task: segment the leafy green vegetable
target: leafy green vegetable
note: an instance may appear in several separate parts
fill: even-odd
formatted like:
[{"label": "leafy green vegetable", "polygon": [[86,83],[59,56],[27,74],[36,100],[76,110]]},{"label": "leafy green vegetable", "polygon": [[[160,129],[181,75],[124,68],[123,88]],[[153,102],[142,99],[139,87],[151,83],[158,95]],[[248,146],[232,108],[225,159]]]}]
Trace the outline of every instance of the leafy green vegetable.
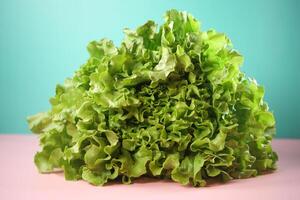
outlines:
[{"label": "leafy green vegetable", "polygon": [[88,46],[90,57],[85,65],[80,67],[73,77],[66,80],[64,84],[56,86],[56,95],[50,99],[52,107],[50,111],[32,116],[28,118],[29,126],[34,133],[39,133],[42,150],[35,155],[35,163],[40,172],[50,172],[57,167],[63,169],[67,180],[83,179],[95,185],[101,185],[120,177],[124,183],[130,183],[132,179],[142,176],[151,176],[171,179],[182,184],[192,184],[196,186],[204,186],[207,179],[214,178],[226,181],[235,178],[245,178],[259,174],[266,170],[276,168],[277,154],[271,150],[271,142],[274,132],[275,120],[267,105],[263,100],[264,89],[253,80],[246,77],[239,69],[243,61],[242,56],[232,48],[231,42],[225,35],[212,30],[200,32],[200,23],[189,14],[170,9],[165,15],[165,23],[158,28],[152,20],[134,30],[125,29],[125,38],[118,49],[110,40],[105,39],[91,42]]}]

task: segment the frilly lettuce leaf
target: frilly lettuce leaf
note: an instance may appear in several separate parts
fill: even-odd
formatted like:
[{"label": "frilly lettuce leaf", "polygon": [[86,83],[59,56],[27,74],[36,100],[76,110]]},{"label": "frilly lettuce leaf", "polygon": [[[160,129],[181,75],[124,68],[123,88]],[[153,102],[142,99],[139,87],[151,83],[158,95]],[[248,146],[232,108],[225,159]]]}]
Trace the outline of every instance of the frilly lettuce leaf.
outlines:
[{"label": "frilly lettuce leaf", "polygon": [[115,47],[112,41],[105,39],[91,42],[87,48],[90,54],[88,61],[78,69],[73,77],[66,79],[65,83],[56,87],[56,95],[49,100],[53,108],[47,112],[39,113],[28,118],[29,126],[32,132],[40,134],[40,143],[42,150],[35,155],[35,164],[40,172],[49,172],[61,167],[67,180],[83,179],[94,185],[102,185],[119,177],[125,183],[130,183],[133,179],[144,176],[167,178],[185,185],[205,186],[207,179],[219,179],[226,181],[235,178],[245,178],[258,175],[264,171],[276,168],[277,154],[272,150],[271,141],[275,131],[275,120],[267,105],[263,100],[264,90],[255,80],[247,78],[239,69],[243,62],[243,57],[232,48],[232,44],[227,36],[214,30],[201,31],[199,22],[189,14],[170,9],[165,16],[165,22],[158,28],[154,21],[149,21],[135,30],[124,29],[125,37],[119,48]]}]

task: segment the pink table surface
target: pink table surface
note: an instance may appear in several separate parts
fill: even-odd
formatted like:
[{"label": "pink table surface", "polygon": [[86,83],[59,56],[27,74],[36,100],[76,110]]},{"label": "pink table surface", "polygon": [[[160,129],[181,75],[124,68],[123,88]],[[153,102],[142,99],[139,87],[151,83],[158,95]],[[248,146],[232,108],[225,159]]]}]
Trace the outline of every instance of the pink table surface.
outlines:
[{"label": "pink table surface", "polygon": [[300,140],[294,140],[282,139],[273,141],[273,148],[278,152],[279,156],[278,170],[272,173],[253,178],[236,180],[231,181],[225,184],[214,184],[207,187],[199,188],[195,188],[188,186],[182,186],[174,182],[149,179],[140,180],[130,185],[126,185],[115,183],[104,187],[98,186],[93,186],[83,181],[65,181],[62,173],[43,174],[39,174],[33,162],[33,157],[36,151],[39,150],[37,136],[28,134],[26,135],[0,135],[0,179],[0,200],[13,199],[44,199],[42,200],[69,199],[73,200],[80,199],[101,199],[105,200],[112,199],[149,200],[210,199],[241,199],[245,200],[250,199],[273,199],[300,199]]}]

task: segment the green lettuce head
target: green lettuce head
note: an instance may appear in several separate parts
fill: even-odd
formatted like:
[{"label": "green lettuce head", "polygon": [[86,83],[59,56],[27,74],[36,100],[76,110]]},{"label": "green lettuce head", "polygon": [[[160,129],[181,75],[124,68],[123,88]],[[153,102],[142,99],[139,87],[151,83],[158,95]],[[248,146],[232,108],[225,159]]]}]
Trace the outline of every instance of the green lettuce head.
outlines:
[{"label": "green lettuce head", "polygon": [[229,180],[233,178],[246,178],[257,175],[267,170],[276,168],[277,155],[270,147],[275,128],[274,117],[263,100],[264,90],[255,80],[247,78],[239,69],[243,61],[243,57],[233,49],[229,38],[215,30],[201,31],[199,22],[188,13],[171,10],[165,13],[165,22],[158,28],[154,21],[149,21],[135,30],[124,29],[125,37],[119,48],[114,46],[113,42],[107,39],[92,42],[87,46],[90,56],[86,64],[82,65],[72,78],[68,78],[63,85],[57,85],[55,96],[50,99],[52,107],[50,111],[37,114],[28,118],[29,126],[33,133],[40,133],[40,143],[42,150],[35,155],[35,164],[40,172],[50,172],[57,168],[63,169],[66,180],[83,179],[95,185],[102,185],[113,179],[121,179],[123,183],[129,183],[134,179],[142,176],[167,178],[185,185],[204,186],[207,179]]}]

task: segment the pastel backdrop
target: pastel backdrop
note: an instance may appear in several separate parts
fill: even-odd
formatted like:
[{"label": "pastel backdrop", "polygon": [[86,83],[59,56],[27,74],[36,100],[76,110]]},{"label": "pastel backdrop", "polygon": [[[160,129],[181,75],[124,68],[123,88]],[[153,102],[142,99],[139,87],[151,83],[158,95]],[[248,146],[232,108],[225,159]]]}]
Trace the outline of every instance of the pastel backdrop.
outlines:
[{"label": "pastel backdrop", "polygon": [[208,0],[150,0],[146,1],[136,0],[119,1],[115,0],[104,1],[94,0],[79,1],[75,0],[26,0],[1,0],[0,7],[0,133],[29,133],[26,122],[26,116],[49,109],[50,107],[48,100],[54,93],[55,85],[62,82],[66,77],[70,77],[77,68],[86,61],[88,57],[86,46],[89,41],[105,37],[111,39],[118,45],[123,38],[122,29],[126,27],[133,28],[144,23],[148,19],[152,19],[159,23],[163,21],[163,13],[167,10],[173,8],[190,12],[197,18],[202,21],[202,29],[214,28],[218,31],[226,33],[231,39],[235,48],[246,57],[242,69],[249,77],[255,77],[257,81],[265,87],[266,92],[265,99],[275,114],[277,121],[277,137],[300,137],[300,68],[299,64],[300,42],[299,38],[300,34],[300,1],[292,0],[256,0],[248,1],[230,0],[226,1]]}]

